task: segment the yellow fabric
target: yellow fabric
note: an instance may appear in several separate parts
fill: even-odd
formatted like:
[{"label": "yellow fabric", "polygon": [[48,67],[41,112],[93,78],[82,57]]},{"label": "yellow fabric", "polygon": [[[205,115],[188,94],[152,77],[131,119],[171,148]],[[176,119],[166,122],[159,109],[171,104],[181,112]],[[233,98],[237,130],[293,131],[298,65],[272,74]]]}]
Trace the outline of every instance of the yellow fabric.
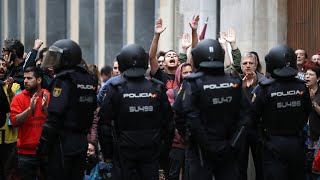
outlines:
[{"label": "yellow fabric", "polygon": [[[7,116],[5,125],[1,128],[0,129],[2,131],[4,130],[5,132],[5,144],[13,143],[17,141],[18,129],[12,126],[8,126],[9,113],[7,113]],[[16,92],[20,90],[20,85],[14,82],[11,89],[14,94],[16,94]],[[5,93],[6,93],[8,101],[9,102],[11,103],[11,101],[7,92],[7,85],[4,85],[0,88],[3,88]],[[0,144],[3,144],[2,139],[2,133],[1,131],[0,133]]]}]

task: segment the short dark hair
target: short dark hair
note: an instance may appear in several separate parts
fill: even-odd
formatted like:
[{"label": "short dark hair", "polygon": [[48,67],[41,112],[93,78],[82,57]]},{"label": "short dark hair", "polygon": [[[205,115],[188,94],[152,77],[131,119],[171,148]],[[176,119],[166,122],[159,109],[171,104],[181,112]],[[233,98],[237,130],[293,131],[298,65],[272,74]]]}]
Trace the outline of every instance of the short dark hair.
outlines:
[{"label": "short dark hair", "polygon": [[112,71],[112,67],[107,65],[108,66],[103,66],[105,67],[101,68],[100,73],[102,75],[103,74],[107,75],[111,75]]},{"label": "short dark hair", "polygon": [[171,50],[166,51],[164,55],[164,57],[167,53],[171,52],[175,52],[177,55],[177,52],[171,49]]},{"label": "short dark hair", "polygon": [[41,77],[43,80],[43,73],[42,69],[36,66],[30,66],[32,67],[28,67],[24,70],[25,74],[27,72],[33,72],[34,73],[34,77],[37,78]]},{"label": "short dark hair", "polygon": [[24,46],[21,42],[20,40],[16,39],[8,39],[4,40],[4,48],[5,48],[12,52],[15,50],[15,53],[18,58],[23,58],[24,52]]},{"label": "short dark hair", "polygon": [[39,59],[43,59],[43,52],[44,54],[47,50],[48,52],[48,47],[47,47],[43,48],[43,49],[39,51]]},{"label": "short dark hair", "polygon": [[160,51],[158,52],[156,58],[157,56],[157,59],[162,56],[165,56],[166,52],[162,51]]}]

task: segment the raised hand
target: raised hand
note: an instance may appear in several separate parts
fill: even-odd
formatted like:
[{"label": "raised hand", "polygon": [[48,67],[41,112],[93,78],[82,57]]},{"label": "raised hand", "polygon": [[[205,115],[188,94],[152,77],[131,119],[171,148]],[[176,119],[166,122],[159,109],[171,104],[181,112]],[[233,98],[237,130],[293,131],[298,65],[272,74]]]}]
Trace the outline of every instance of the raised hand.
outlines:
[{"label": "raised hand", "polygon": [[194,15],[190,23],[189,24],[192,30],[197,30],[198,29],[199,15],[194,16],[196,15]]},{"label": "raised hand", "polygon": [[8,94],[12,93],[12,88],[11,90],[14,80],[12,77],[8,77],[5,81],[5,82],[7,85],[7,90]]},{"label": "raised hand", "polygon": [[10,51],[9,55],[4,55],[3,57],[4,59],[7,63],[10,62],[11,58],[11,53]]},{"label": "raised hand", "polygon": [[39,50],[43,43],[44,42],[39,39],[36,39],[34,43],[34,45],[33,49],[38,50]]},{"label": "raised hand", "polygon": [[229,28],[228,33],[226,35],[225,40],[229,42],[230,43],[235,43],[236,39],[236,34],[234,29],[233,28]]},{"label": "raised hand", "polygon": [[155,34],[160,34],[167,28],[163,26],[163,22],[162,18],[158,18],[156,21],[154,31]]},{"label": "raised hand", "polygon": [[185,52],[191,45],[191,41],[190,34],[188,33],[184,33],[182,37],[182,48]]},{"label": "raised hand", "polygon": [[223,49],[226,50],[226,41],[227,43],[226,38],[227,34],[224,32],[220,32],[220,38],[219,36],[218,40],[220,43]]}]

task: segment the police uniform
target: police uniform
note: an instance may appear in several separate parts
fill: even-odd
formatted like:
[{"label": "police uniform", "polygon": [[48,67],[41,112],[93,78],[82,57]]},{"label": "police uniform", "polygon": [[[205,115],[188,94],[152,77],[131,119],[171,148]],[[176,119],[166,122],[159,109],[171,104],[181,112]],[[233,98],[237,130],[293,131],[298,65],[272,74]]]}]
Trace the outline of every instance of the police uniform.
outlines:
[{"label": "police uniform", "polygon": [[308,117],[311,110],[311,104],[308,90],[304,81],[295,78],[297,72],[296,67],[296,55],[292,49],[284,45],[280,45],[272,48],[266,57],[267,70],[274,79],[261,82],[255,94],[256,99],[253,104],[253,114],[252,119],[262,125],[264,142],[263,151],[263,164],[264,178],[270,180],[278,180],[294,179],[298,180],[305,179],[304,165],[305,159],[303,129],[308,120]]},{"label": "police uniform", "polygon": [[217,41],[211,39],[207,39],[200,42],[195,49],[191,50],[194,63],[194,67],[198,69],[197,73],[192,74],[183,82],[183,86],[173,106],[177,114],[176,125],[178,129],[183,135],[188,143],[186,151],[186,179],[194,179],[211,180],[214,176],[216,180],[239,179],[238,167],[235,158],[235,152],[243,135],[244,128],[246,124],[244,103],[246,102],[241,87],[241,79],[229,74],[225,74],[223,65],[224,53],[220,45]]},{"label": "police uniform", "polygon": [[130,44],[123,48],[117,58],[119,64],[119,68],[123,75],[120,79],[113,81],[107,88],[107,92],[102,104],[100,111],[100,119],[98,128],[99,138],[103,155],[105,159],[113,160],[112,178],[124,180],[128,179],[159,180],[159,158],[161,141],[170,139],[165,137],[169,134],[173,134],[173,127],[169,128],[170,122],[171,112],[165,89],[162,82],[155,80],[149,80],[144,77],[145,70],[147,69],[147,60],[148,56],[140,45]]},{"label": "police uniform", "polygon": [[[93,118],[93,113],[97,105],[96,94],[97,80],[80,65],[81,57],[81,49],[76,43],[70,40],[59,40],[50,47],[46,58],[58,57],[56,53],[61,53],[59,58],[60,64],[55,65],[62,70],[56,68],[58,72],[51,85],[51,93],[50,102],[48,106],[48,118],[43,128],[37,153],[43,156],[48,156],[48,179],[82,179],[85,166],[85,161],[87,149],[87,133]],[[43,65],[46,66],[49,62],[45,58]]]}]

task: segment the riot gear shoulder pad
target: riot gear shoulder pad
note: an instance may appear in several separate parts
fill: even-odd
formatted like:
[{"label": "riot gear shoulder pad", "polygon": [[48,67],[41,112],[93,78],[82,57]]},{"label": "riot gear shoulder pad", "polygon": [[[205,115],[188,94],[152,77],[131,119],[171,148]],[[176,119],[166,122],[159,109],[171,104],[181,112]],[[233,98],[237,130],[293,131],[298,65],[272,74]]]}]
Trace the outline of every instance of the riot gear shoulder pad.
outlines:
[{"label": "riot gear shoulder pad", "polygon": [[122,84],[126,82],[126,79],[124,78],[120,78],[120,79],[112,81],[111,83],[110,81],[110,85],[114,86],[114,87]]},{"label": "riot gear shoulder pad", "polygon": [[197,73],[192,73],[187,77],[185,78],[188,80],[196,79],[201,77],[205,74],[202,72],[195,72]]},{"label": "riot gear shoulder pad", "polygon": [[55,75],[57,76],[54,77],[61,79],[63,79],[70,76],[70,72],[71,73],[74,71],[71,69],[67,70],[61,72]]},{"label": "riot gear shoulder pad", "polygon": [[263,86],[268,86],[272,84],[272,83],[276,81],[273,79],[267,79],[258,83],[260,84],[258,85]]},{"label": "riot gear shoulder pad", "polygon": [[306,82],[307,81],[297,78],[296,78],[299,83],[305,84]]}]

